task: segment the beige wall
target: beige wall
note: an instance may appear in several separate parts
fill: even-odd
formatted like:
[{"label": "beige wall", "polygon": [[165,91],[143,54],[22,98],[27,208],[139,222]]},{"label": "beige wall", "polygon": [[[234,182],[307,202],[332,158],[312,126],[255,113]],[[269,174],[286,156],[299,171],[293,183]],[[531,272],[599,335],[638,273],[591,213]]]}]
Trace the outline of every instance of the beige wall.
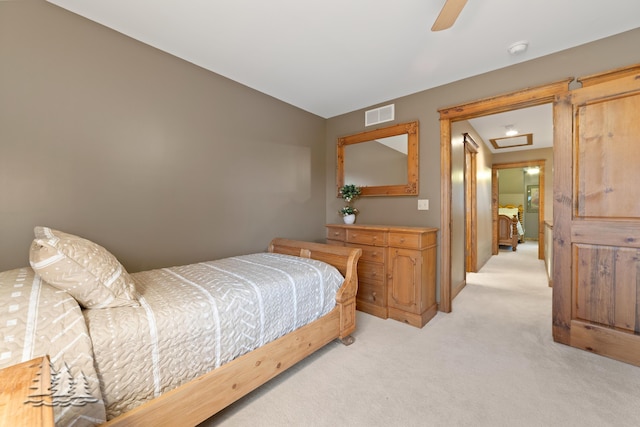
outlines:
[{"label": "beige wall", "polygon": [[[640,62],[640,50],[629,50],[629,46],[637,46],[640,42],[640,28],[625,33],[541,58],[525,62],[396,99],[384,101],[357,111],[331,118],[327,121],[326,145],[327,167],[327,221],[336,223],[339,219],[335,213],[341,202],[336,198],[335,179],[335,144],[337,137],[364,131],[364,112],[371,108],[395,102],[396,121],[384,125],[408,121],[418,120],[420,124],[420,170],[419,195],[414,197],[381,197],[361,198],[357,203],[360,213],[357,222],[383,224],[440,227],[440,140],[439,109],[526,88],[563,80],[569,77],[578,77]],[[417,198],[430,199],[430,211],[417,211]],[[548,213],[545,208],[545,220]]]},{"label": "beige wall", "polygon": [[464,167],[462,153],[454,155],[454,151],[461,150],[457,145],[462,144],[464,133],[468,133],[478,145],[478,152],[476,156],[476,209],[477,227],[476,231],[477,243],[477,271],[481,268],[492,255],[492,197],[491,176],[492,154],[484,141],[467,120],[453,123],[451,131],[452,139],[452,262],[452,282],[454,286],[465,280],[465,245],[464,236],[460,236],[465,226],[465,212],[463,203],[464,193],[464,187],[461,175]]},{"label": "beige wall", "polygon": [[[524,181],[523,168],[517,168],[513,169],[502,169],[498,171],[499,194],[518,194],[523,195]],[[524,196],[522,199],[517,201],[518,203],[524,205]],[[504,202],[500,199],[499,199],[499,204]]]},{"label": "beige wall", "polygon": [[[420,120],[420,191],[417,197],[360,198],[355,204],[361,211],[357,222],[440,227],[440,185],[439,108],[558,80],[597,72],[640,62],[640,51],[628,47],[640,45],[640,29],[573,49],[379,104],[326,120],[303,111],[152,48],[43,1],[0,2],[0,270],[25,265],[34,225],[47,225],[90,237],[114,252],[131,271],[263,249],[273,235],[318,240],[324,236],[324,222],[339,222],[337,211],[343,202],[335,196],[335,138],[364,130],[364,110],[391,102],[396,103],[396,122]],[[417,198],[430,199],[430,211],[417,211]]]},{"label": "beige wall", "polygon": [[465,280],[465,256],[466,252],[465,233],[466,220],[465,209],[465,156],[464,139],[461,131],[456,126],[452,126],[451,151],[451,161],[452,165],[451,182],[452,186],[451,197],[452,201],[451,205],[452,219],[452,239],[456,244],[452,245],[451,256],[451,265],[456,267],[452,269],[453,273],[451,277],[452,285],[455,289],[463,284]]},{"label": "beige wall", "polygon": [[[477,206],[477,269],[479,270],[489,259],[492,255],[493,229],[492,202],[492,173],[493,155],[484,141],[476,134],[474,129],[468,131],[480,146],[476,158],[477,186],[476,190]],[[465,121],[461,123],[469,123]]]},{"label": "beige wall", "polygon": [[326,169],[325,120],[174,57],[43,1],[0,2],[0,270],[28,265],[28,249],[35,225],[46,225],[90,238],[111,250],[130,271],[191,262],[265,249],[272,237],[279,236],[315,240],[324,237]]}]

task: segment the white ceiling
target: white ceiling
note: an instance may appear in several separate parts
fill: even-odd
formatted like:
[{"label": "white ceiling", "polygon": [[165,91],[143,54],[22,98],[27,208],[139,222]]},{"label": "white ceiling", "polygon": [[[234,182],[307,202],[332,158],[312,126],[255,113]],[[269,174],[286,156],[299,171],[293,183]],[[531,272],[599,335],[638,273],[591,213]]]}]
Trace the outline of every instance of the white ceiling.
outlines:
[{"label": "white ceiling", "polygon": [[[640,0],[469,0],[452,29],[434,33],[430,29],[445,0],[248,0],[48,0],[53,3],[164,51],[322,117],[328,118],[478,74],[555,52],[635,28],[640,26]],[[529,51],[514,57],[507,54],[507,46],[521,40],[529,41]]]},{"label": "white ceiling", "polygon": [[[521,109],[468,120],[468,121],[484,141],[489,150],[494,153],[499,153],[544,148],[553,146],[553,129],[552,104],[546,104],[544,105]],[[501,138],[505,138],[506,127],[511,124],[518,131],[519,135],[532,134],[533,145],[529,146],[495,149],[489,139]]]}]

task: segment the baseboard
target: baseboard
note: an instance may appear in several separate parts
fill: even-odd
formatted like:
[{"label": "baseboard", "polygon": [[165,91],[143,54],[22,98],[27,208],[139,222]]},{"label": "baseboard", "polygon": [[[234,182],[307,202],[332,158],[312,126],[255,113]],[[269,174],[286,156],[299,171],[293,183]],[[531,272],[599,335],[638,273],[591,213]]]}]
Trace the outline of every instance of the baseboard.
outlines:
[{"label": "baseboard", "polygon": [[454,286],[452,286],[452,300],[459,294],[466,285],[466,280],[462,280],[461,282]]}]

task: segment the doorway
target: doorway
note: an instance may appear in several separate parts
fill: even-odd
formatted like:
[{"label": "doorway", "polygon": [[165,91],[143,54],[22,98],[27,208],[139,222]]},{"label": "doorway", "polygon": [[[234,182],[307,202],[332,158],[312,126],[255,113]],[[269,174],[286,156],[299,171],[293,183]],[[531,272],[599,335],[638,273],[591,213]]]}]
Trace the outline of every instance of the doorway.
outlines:
[{"label": "doorway", "polygon": [[640,106],[640,65],[636,65],[577,79],[582,88],[568,90],[570,80],[441,110],[441,167],[442,197],[441,238],[442,242],[441,271],[441,311],[451,311],[451,214],[451,123],[460,120],[553,102],[554,135],[553,172],[553,271],[552,321],[554,341],[640,366],[640,330],[638,281],[640,266],[638,256],[640,237],[640,212],[637,168],[632,167],[640,158],[640,148],[635,142],[640,129],[637,117]]},{"label": "doorway", "polygon": [[[545,160],[534,160],[512,163],[492,164],[492,201],[493,223],[493,232],[492,251],[493,255],[498,254],[499,250],[497,238],[498,218],[498,211],[500,196],[498,175],[500,170],[535,168],[539,170],[537,183],[538,187],[537,191],[540,196],[545,194]],[[539,202],[535,205],[537,224],[538,259],[544,259],[545,240],[543,223],[544,217],[545,197],[539,197]],[[533,214],[533,209],[531,205],[531,201],[527,200],[523,209],[525,213]],[[524,192],[525,197],[530,197],[529,193]]]},{"label": "doorway", "polygon": [[454,295],[452,291],[452,198],[452,151],[451,126],[452,122],[464,120],[517,109],[545,104],[553,102],[556,96],[568,91],[569,85],[573,78],[547,85],[528,89],[496,97],[473,102],[440,110],[441,150],[441,244],[442,251],[440,262],[440,310],[449,313],[452,309],[452,300]]}]

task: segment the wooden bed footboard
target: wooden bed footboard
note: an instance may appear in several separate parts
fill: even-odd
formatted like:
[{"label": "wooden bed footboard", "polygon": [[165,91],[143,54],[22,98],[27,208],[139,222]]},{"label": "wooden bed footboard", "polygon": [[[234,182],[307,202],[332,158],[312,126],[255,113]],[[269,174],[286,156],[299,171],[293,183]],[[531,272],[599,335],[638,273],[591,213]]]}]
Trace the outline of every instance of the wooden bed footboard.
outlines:
[{"label": "wooden bed footboard", "polygon": [[304,242],[279,238],[275,238],[268,247],[269,252],[281,253],[319,260],[334,265],[346,279],[336,296],[337,307],[339,308],[341,321],[339,338],[347,345],[353,343],[353,339],[350,335],[355,329],[356,296],[357,292],[357,263],[362,253],[362,249],[343,247],[318,243]]},{"label": "wooden bed footboard", "polygon": [[517,227],[518,219],[514,214],[513,218],[506,215],[498,215],[498,245],[504,245],[512,247],[512,251],[516,251],[519,239]]},{"label": "wooden bed footboard", "polygon": [[324,261],[336,267],[346,279],[336,295],[337,305],[331,312],[319,319],[197,378],[103,424],[105,426],[156,426],[167,425],[194,426],[202,422],[337,338],[347,345],[352,343],[353,339],[350,334],[355,330],[355,314],[357,286],[357,262],[361,255],[361,249],[276,238],[269,245],[268,252],[288,254]]}]

